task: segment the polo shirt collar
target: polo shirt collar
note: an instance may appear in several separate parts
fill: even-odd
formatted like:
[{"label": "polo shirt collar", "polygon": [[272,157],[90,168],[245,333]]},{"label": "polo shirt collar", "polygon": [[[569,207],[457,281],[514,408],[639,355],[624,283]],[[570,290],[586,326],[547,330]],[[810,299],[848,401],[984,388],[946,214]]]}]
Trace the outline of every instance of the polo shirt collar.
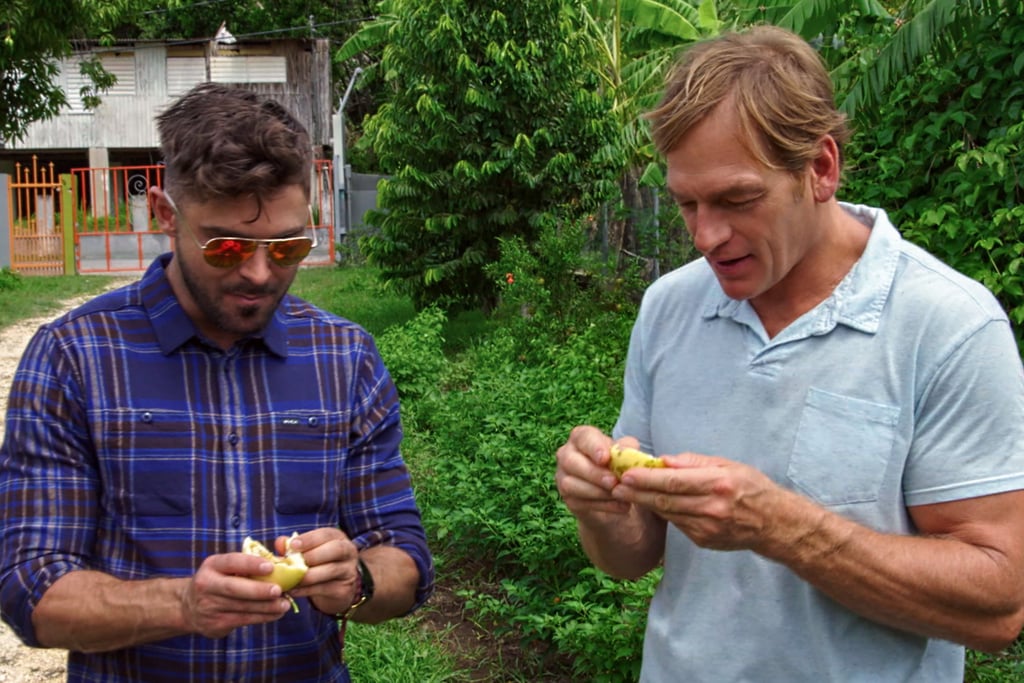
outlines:
[{"label": "polo shirt collar", "polygon": [[[163,354],[169,355],[193,338],[202,339],[198,329],[185,312],[174,294],[166,275],[166,269],[172,258],[172,253],[164,253],[152,262],[140,281],[140,291],[143,305],[152,324],[158,343]],[[271,352],[281,357],[288,357],[288,347],[287,326],[280,305],[260,335],[256,335],[250,339],[262,342]]]},{"label": "polo shirt collar", "polygon": [[[871,233],[863,254],[829,297],[794,323],[806,334],[825,334],[839,323],[872,335],[876,332],[894,280],[901,250],[901,237],[883,209],[839,202],[843,209],[871,228]],[[709,291],[703,311],[704,318],[724,317],[758,329],[762,325],[749,301],[730,299],[717,285]]]}]

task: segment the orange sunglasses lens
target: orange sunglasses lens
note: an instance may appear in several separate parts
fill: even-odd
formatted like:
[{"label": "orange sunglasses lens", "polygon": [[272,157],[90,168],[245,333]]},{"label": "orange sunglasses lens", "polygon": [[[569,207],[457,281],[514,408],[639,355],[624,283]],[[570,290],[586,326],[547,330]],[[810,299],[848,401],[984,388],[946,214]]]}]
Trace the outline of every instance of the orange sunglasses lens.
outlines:
[{"label": "orange sunglasses lens", "polygon": [[292,239],[286,239],[270,242],[267,244],[269,255],[273,261],[282,266],[289,266],[296,265],[308,255],[312,247],[312,240],[306,236]]},{"label": "orange sunglasses lens", "polygon": [[225,238],[213,238],[202,247],[205,261],[214,267],[223,268],[234,267],[249,259],[261,244],[266,244],[271,260],[279,266],[291,266],[297,264],[308,255],[312,247],[311,238],[304,237],[276,240],[260,240],[241,238]]}]

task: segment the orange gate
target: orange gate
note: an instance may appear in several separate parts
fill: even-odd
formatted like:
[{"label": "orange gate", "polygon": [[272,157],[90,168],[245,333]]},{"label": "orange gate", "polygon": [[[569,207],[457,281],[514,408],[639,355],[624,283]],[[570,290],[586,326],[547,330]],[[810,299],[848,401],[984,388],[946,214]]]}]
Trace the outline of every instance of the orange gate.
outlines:
[{"label": "orange gate", "polygon": [[39,168],[38,157],[33,156],[31,169],[16,163],[14,176],[8,186],[9,223],[11,251],[11,267],[15,272],[31,275],[52,275],[65,273],[66,265],[62,223],[60,219],[62,193],[62,179],[55,175],[53,164]]},{"label": "orange gate", "polygon": [[118,273],[143,271],[156,256],[170,248],[170,239],[157,228],[149,202],[148,187],[161,184],[163,166],[158,165],[105,168],[78,168],[71,171],[76,189],[75,249],[77,273]]}]

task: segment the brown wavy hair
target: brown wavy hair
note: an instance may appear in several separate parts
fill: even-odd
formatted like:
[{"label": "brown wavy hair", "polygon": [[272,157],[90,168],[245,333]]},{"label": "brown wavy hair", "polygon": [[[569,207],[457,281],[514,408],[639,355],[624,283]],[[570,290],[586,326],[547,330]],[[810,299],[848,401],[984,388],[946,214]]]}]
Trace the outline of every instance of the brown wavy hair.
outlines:
[{"label": "brown wavy hair", "polygon": [[205,83],[195,86],[156,118],[165,168],[165,186],[174,196],[199,202],[252,195],[259,201],[290,185],[301,185],[307,198],[310,194],[313,154],[309,135],[302,123],[279,103],[243,89],[214,83]]},{"label": "brown wavy hair", "polygon": [[730,32],[698,43],[686,50],[667,78],[664,95],[657,107],[645,116],[651,121],[652,138],[659,153],[668,154],[688,131],[724,102],[730,101],[737,111],[747,145],[753,156],[770,168],[785,170],[799,177],[816,154],[820,140],[828,134],[836,140],[842,165],[844,145],[849,141],[850,132],[845,115],[836,108],[831,79],[817,52],[800,36],[774,26],[758,25],[741,32]]}]

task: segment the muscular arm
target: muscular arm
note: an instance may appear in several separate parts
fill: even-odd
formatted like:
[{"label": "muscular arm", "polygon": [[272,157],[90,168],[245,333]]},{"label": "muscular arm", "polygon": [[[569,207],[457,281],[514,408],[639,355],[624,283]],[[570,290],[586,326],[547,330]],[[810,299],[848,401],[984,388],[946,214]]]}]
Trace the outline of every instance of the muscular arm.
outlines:
[{"label": "muscular arm", "polygon": [[91,571],[75,571],[64,575],[46,592],[33,613],[32,620],[39,641],[45,647],[54,647],[83,652],[99,652],[137,645],[183,634],[186,630],[181,608],[181,597],[188,579],[158,579],[130,582],[121,581],[103,573]]},{"label": "muscular arm", "polygon": [[877,533],[791,494],[792,513],[801,521],[791,527],[800,534],[786,543],[778,536],[760,552],[789,566],[794,572],[847,608],[868,618],[902,630],[957,642],[979,650],[994,651],[1004,648],[1016,638],[1024,622],[1024,516],[1019,512],[1024,504],[1024,493],[1020,491],[910,509],[921,536],[905,536]]},{"label": "muscular arm", "polygon": [[272,566],[259,558],[238,553],[207,557],[194,577],[123,581],[104,573],[87,570],[72,571],[62,576],[46,590],[32,614],[32,624],[41,645],[83,652],[105,652],[191,633],[218,638],[241,626],[270,622],[279,618],[291,607],[276,585],[251,579],[249,575],[270,573]]},{"label": "muscular arm", "polygon": [[701,547],[722,550],[751,550],[786,566],[834,600],[862,616],[899,629],[991,651],[1002,649],[1015,639],[1024,623],[1024,517],[1019,511],[1024,505],[1024,492],[1020,491],[912,508],[911,513],[919,532],[914,536],[880,533],[847,519],[794,492],[776,485],[754,469],[720,458],[687,454],[667,459],[675,465],[669,470],[630,470],[614,493],[617,497],[655,510]]}]

